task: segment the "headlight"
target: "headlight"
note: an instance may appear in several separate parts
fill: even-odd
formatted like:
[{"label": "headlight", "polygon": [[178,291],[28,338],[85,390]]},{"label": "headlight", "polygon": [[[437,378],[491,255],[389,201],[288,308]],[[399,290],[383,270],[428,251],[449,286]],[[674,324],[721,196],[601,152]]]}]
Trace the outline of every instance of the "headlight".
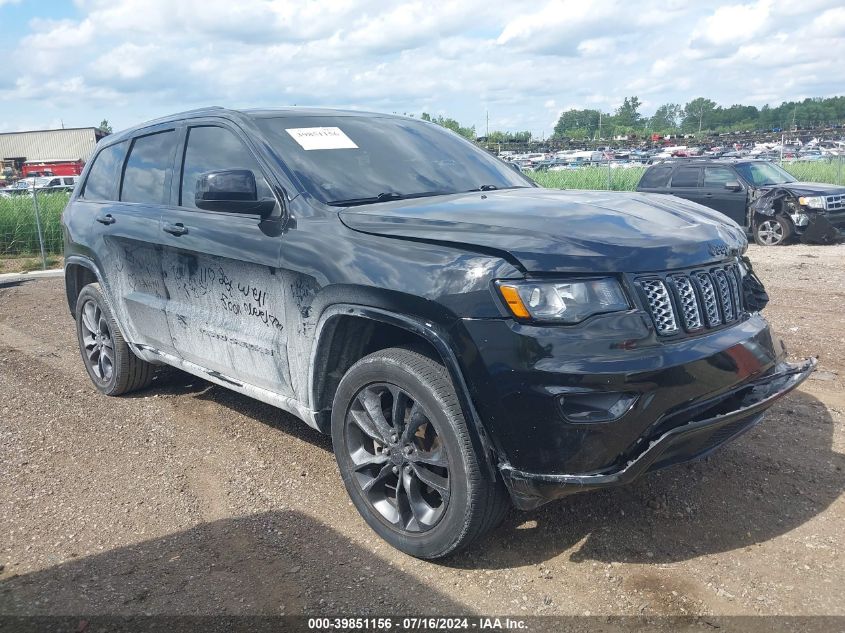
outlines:
[{"label": "headlight", "polygon": [[498,289],[513,314],[518,318],[572,324],[580,322],[592,315],[602,313],[627,310],[630,306],[620,285],[615,279],[606,278],[590,280],[566,282],[503,281],[497,282]]},{"label": "headlight", "polygon": [[825,198],[822,196],[813,196],[805,197],[803,196],[798,198],[799,204],[810,208],[821,209],[825,209]]}]

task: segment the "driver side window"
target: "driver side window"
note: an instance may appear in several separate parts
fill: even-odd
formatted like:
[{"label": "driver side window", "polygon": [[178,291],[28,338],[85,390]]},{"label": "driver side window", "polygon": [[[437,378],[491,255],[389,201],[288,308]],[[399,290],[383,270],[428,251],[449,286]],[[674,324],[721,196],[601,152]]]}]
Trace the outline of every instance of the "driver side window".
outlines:
[{"label": "driver side window", "polygon": [[180,207],[196,208],[194,200],[197,180],[202,173],[218,170],[239,169],[250,169],[255,175],[259,199],[275,197],[270,187],[264,178],[257,162],[242,141],[228,129],[214,126],[190,127],[188,133],[183,162],[180,192]]},{"label": "driver side window", "polygon": [[725,167],[706,167],[704,173],[704,186],[712,188],[724,188],[726,183],[738,180],[731,170]]}]

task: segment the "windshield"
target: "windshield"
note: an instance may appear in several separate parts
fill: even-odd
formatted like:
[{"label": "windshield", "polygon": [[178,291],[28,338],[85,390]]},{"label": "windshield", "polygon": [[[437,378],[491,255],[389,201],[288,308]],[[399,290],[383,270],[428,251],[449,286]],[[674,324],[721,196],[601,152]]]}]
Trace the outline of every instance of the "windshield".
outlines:
[{"label": "windshield", "polygon": [[736,170],[744,179],[755,187],[788,183],[795,182],[796,179],[783,169],[775,164],[767,162],[755,162],[751,163],[743,163],[736,165]]},{"label": "windshield", "polygon": [[477,190],[487,190],[534,186],[532,182],[505,164],[459,136],[437,125],[405,118],[349,116],[316,116],[310,117],[255,118],[256,123],[287,166],[294,172],[308,192],[324,203],[339,206],[375,203],[404,198],[449,194]]}]

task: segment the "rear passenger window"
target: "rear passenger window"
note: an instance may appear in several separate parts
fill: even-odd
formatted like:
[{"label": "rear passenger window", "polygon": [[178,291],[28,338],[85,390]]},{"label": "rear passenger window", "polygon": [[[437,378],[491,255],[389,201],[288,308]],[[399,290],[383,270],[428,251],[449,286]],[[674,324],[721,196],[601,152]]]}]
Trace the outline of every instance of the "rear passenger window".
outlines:
[{"label": "rear passenger window", "polygon": [[655,166],[648,169],[643,175],[638,187],[651,188],[665,187],[672,170],[672,166]]},{"label": "rear passenger window", "polygon": [[725,167],[706,167],[704,171],[704,187],[711,187],[724,188],[725,184],[732,181],[736,182],[738,179],[730,169]]},{"label": "rear passenger window", "polygon": [[252,170],[255,176],[259,199],[274,197],[271,189],[263,177],[260,167],[248,149],[238,137],[228,129],[212,126],[190,127],[185,151],[180,196],[180,206],[196,209],[195,200],[196,183],[202,173],[218,170],[247,169]]},{"label": "rear passenger window", "polygon": [[96,156],[87,177],[82,195],[85,200],[117,200],[117,191],[120,169],[122,165],[128,143],[124,141],[102,149]]},{"label": "rear passenger window", "polygon": [[72,178],[64,178],[63,181],[64,185],[73,185],[74,183],[74,179]]},{"label": "rear passenger window", "polygon": [[124,170],[120,201],[154,204],[166,204],[169,200],[169,185],[176,142],[176,131],[167,131],[136,138],[133,142]]},{"label": "rear passenger window", "polygon": [[672,187],[698,187],[701,169],[697,167],[681,167],[676,170],[672,179]]}]

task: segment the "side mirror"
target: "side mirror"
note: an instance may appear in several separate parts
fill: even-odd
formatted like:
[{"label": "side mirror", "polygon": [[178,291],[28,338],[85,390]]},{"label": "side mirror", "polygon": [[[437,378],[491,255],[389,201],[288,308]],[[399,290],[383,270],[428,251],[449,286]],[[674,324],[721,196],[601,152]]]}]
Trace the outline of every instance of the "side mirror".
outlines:
[{"label": "side mirror", "polygon": [[255,176],[251,170],[221,170],[202,173],[197,180],[195,194],[195,204],[197,208],[205,210],[258,215],[262,217],[269,215],[275,207],[276,201],[272,198],[258,198]]},{"label": "side mirror", "polygon": [[729,181],[725,183],[725,188],[731,191],[741,191],[742,189],[741,184],[737,181]]}]

